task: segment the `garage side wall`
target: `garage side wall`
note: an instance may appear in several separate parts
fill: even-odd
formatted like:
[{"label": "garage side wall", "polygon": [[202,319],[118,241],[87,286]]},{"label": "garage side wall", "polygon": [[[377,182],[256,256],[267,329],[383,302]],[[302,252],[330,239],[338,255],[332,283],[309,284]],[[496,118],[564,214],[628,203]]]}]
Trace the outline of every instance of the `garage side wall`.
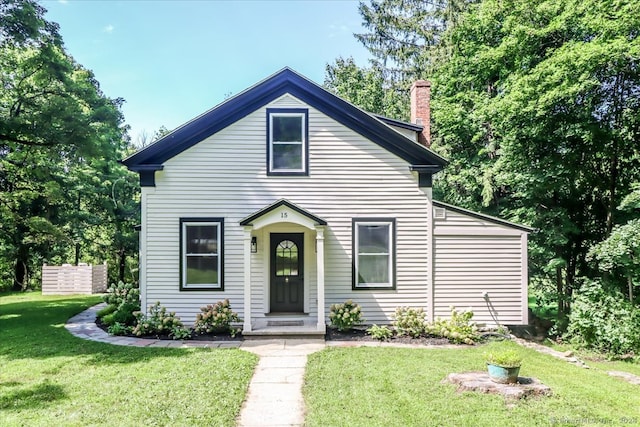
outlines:
[{"label": "garage side wall", "polygon": [[434,313],[435,317],[449,317],[452,305],[459,310],[471,309],[474,313],[474,320],[479,323],[488,325],[505,324],[510,325],[527,323],[527,292],[528,276],[527,253],[527,232],[503,222],[465,212],[437,206],[434,209]]}]

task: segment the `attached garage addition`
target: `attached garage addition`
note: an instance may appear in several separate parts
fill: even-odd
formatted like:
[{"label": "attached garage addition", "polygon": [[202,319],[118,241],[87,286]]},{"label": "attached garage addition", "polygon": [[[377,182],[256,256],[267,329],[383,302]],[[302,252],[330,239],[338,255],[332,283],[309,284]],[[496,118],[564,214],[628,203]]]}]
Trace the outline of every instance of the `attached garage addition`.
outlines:
[{"label": "attached garage addition", "polygon": [[433,296],[435,317],[449,317],[451,305],[459,309],[472,308],[475,321],[489,325],[504,324],[528,324],[528,306],[521,301],[527,301],[527,237],[531,229],[496,218],[467,210],[440,202],[434,200],[434,292]]}]

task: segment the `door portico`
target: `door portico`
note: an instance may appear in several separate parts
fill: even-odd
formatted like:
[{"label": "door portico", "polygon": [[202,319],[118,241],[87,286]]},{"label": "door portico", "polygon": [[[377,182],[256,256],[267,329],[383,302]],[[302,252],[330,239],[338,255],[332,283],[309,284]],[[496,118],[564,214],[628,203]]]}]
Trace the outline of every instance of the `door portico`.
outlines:
[{"label": "door portico", "polygon": [[[325,331],[324,282],[324,230],[327,222],[286,200],[282,199],[254,213],[240,222],[244,229],[244,319],[243,332],[250,332],[254,331],[255,312],[252,312],[252,300],[256,301],[255,297],[260,295],[252,285],[252,260],[261,266],[263,280],[262,305],[264,309],[264,315],[291,311],[308,313],[311,298],[309,273],[315,272],[315,295],[317,302],[317,320],[315,324],[316,332]],[[261,245],[256,244],[259,235],[263,241]],[[263,253],[259,255],[258,246]],[[315,261],[315,268],[310,264]]]}]

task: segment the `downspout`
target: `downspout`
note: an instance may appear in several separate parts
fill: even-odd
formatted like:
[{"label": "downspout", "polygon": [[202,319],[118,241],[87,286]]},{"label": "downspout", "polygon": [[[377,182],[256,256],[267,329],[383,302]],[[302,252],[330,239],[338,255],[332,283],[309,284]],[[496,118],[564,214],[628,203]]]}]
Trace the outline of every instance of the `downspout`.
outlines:
[{"label": "downspout", "polygon": [[429,321],[433,322],[435,318],[434,311],[434,259],[435,255],[434,250],[434,227],[433,196],[432,187],[425,187],[423,190],[427,200],[427,314]]},{"label": "downspout", "polygon": [[141,227],[139,235],[139,285],[141,310],[143,313],[147,313],[148,306],[147,301],[147,247],[148,225],[148,217],[147,206],[149,193],[153,193],[156,187],[141,186]]}]

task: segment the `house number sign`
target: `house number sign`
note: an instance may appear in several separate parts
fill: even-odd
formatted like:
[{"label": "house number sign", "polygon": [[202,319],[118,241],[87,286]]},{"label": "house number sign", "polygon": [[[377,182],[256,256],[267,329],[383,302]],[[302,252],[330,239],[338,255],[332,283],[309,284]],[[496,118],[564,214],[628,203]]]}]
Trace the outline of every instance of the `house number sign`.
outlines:
[{"label": "house number sign", "polygon": [[286,212],[281,212],[281,218],[288,218],[288,212],[284,211]]}]

